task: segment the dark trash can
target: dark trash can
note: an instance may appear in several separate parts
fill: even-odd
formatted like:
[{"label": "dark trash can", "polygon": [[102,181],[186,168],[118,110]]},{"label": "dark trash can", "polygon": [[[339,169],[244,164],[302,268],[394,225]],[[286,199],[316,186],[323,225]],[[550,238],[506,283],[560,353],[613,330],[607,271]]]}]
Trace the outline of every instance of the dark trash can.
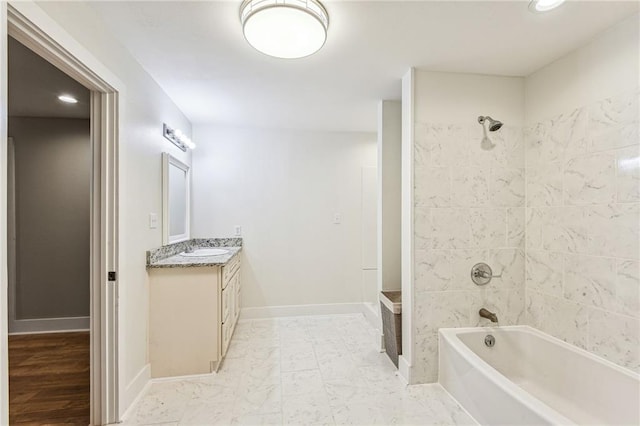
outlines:
[{"label": "dark trash can", "polygon": [[381,309],[385,349],[387,354],[395,365],[398,368],[398,358],[402,353],[402,336],[401,327],[402,323],[401,316],[402,309],[401,300],[401,291],[382,291],[379,296]]}]

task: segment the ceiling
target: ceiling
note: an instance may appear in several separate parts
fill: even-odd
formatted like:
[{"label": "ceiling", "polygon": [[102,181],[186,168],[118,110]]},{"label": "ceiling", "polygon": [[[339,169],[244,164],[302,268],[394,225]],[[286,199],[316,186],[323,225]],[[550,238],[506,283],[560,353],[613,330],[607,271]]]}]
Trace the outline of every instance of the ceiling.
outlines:
[{"label": "ceiling", "polygon": [[639,11],[637,1],[569,1],[557,10],[544,14],[534,14],[528,11],[528,1],[331,1],[324,3],[330,15],[328,39],[323,49],[310,57],[294,60],[273,59],[253,50],[243,38],[238,16],[240,1],[90,2],[113,33],[163,88],[192,122],[265,127],[360,131],[375,131],[378,99],[400,99],[400,79],[411,66],[428,70],[518,76],[525,76],[586,43],[600,32]]},{"label": "ceiling", "polygon": [[[14,39],[9,36],[8,45],[8,84],[9,116],[64,118],[89,118],[90,110],[90,91],[79,83]],[[60,94],[70,94],[78,100],[78,104],[69,104],[61,102],[57,99]]]}]

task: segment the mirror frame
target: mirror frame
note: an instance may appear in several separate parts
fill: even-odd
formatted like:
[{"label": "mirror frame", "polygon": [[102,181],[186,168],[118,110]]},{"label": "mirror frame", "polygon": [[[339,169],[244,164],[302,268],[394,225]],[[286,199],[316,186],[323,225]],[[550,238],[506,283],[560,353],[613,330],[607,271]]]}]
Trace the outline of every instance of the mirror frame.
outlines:
[{"label": "mirror frame", "polygon": [[[190,167],[168,153],[162,153],[162,187],[163,205],[162,217],[163,239],[163,245],[185,241],[190,239],[190,203],[191,181],[191,174]],[[186,176],[186,192],[185,233],[177,235],[170,235],[170,221],[169,190],[170,186],[169,177],[169,170],[170,166],[174,166],[184,171]]]}]

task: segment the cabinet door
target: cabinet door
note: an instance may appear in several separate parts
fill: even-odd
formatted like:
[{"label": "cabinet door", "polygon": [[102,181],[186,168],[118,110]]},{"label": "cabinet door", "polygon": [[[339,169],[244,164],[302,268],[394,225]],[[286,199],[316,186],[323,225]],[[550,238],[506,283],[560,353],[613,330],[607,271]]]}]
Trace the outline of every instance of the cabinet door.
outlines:
[{"label": "cabinet door", "polygon": [[221,350],[223,358],[225,356],[230,342],[233,329],[233,323],[230,321],[225,322],[227,323],[222,324],[222,346]]},{"label": "cabinet door", "polygon": [[240,271],[239,270],[236,274],[235,282],[234,287],[235,285],[234,292],[235,293],[234,300],[234,314],[235,312],[234,323],[238,319],[241,309],[240,305],[241,297],[240,273]]},{"label": "cabinet door", "polygon": [[230,314],[232,309],[233,303],[232,297],[234,296],[234,292],[231,285],[227,285],[227,287],[222,290],[221,300],[222,298],[222,314],[221,316],[223,324],[229,321],[232,317]]},{"label": "cabinet door", "polygon": [[[228,293],[228,299],[229,313],[227,322],[234,323],[236,314],[236,304],[235,300],[236,294],[235,278],[236,274],[231,279],[225,291],[229,292]],[[231,327],[233,330],[233,325]]]}]

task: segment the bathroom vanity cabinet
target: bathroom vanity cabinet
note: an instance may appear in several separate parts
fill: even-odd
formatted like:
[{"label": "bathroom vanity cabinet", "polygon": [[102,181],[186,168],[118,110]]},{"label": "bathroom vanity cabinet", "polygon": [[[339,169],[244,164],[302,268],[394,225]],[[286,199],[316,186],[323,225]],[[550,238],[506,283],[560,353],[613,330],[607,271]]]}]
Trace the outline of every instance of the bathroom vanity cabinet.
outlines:
[{"label": "bathroom vanity cabinet", "polygon": [[210,373],[217,370],[227,350],[240,313],[241,282],[240,277],[240,254],[236,253],[222,265],[184,265],[176,267],[149,268],[150,311],[149,353],[152,377],[156,378]]},{"label": "bathroom vanity cabinet", "polygon": [[235,326],[239,317],[240,311],[241,286],[240,283],[240,258],[237,254],[229,263],[221,268],[222,276],[221,297],[222,301],[221,316],[221,351],[222,357],[226,354]]}]

